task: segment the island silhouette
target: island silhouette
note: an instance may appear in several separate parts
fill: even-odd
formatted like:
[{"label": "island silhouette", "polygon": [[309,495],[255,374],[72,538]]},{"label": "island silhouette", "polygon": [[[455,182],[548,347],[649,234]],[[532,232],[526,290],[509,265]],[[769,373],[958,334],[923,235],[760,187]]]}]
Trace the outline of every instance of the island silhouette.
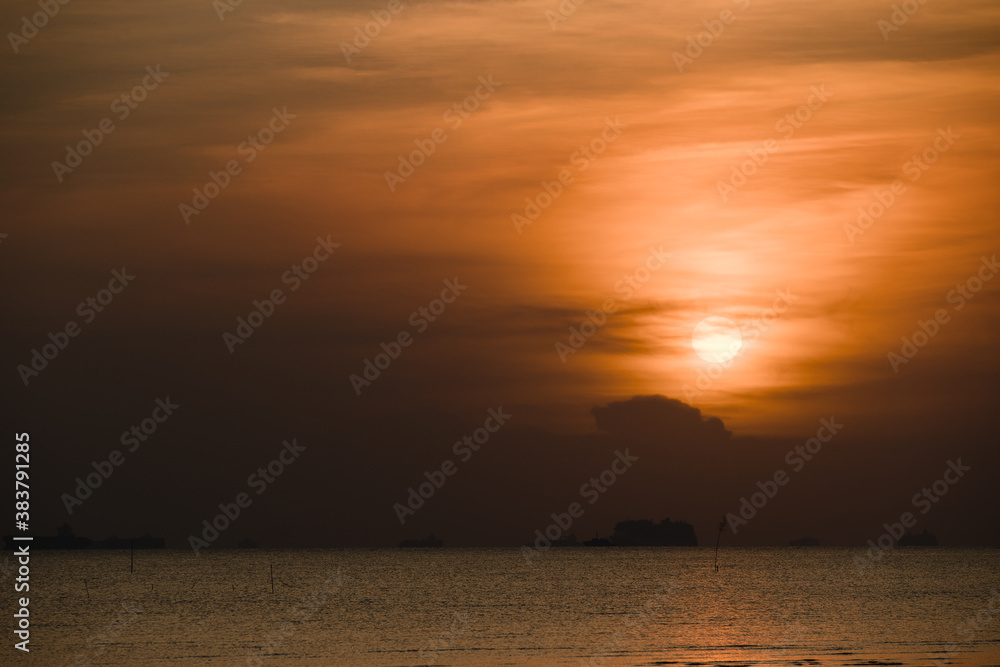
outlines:
[{"label": "island silhouette", "polygon": [[616,524],[610,539],[615,546],[698,546],[698,542],[693,526],[685,521],[673,521],[669,518],[665,518],[659,524],[647,519],[621,521]]},{"label": "island silhouette", "polygon": [[119,538],[113,535],[101,540],[93,540],[87,537],[76,536],[70,524],[64,524],[58,528],[56,536],[33,536],[30,542],[15,542],[14,536],[9,535],[3,536],[7,549],[14,550],[16,544],[29,544],[31,549],[43,549],[47,550],[66,549],[162,549],[167,547],[164,538],[151,536],[148,532],[141,536],[128,538]]},{"label": "island silhouette", "polygon": [[613,533],[608,537],[602,537],[596,532],[594,538],[579,542],[574,533],[552,541],[551,547],[576,547],[580,546],[595,547],[622,546],[699,546],[693,526],[685,521],[673,521],[667,518],[658,523],[647,519],[618,521],[614,527]]}]

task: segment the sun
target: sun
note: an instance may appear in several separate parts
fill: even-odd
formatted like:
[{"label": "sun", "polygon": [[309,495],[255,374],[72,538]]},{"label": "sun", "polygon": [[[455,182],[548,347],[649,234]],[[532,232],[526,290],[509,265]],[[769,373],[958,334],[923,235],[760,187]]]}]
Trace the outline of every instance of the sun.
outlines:
[{"label": "sun", "polygon": [[720,363],[733,358],[738,353],[742,343],[742,337],[738,326],[730,319],[719,316],[710,316],[699,322],[694,328],[692,335],[692,346],[695,352],[704,360],[711,363]]}]

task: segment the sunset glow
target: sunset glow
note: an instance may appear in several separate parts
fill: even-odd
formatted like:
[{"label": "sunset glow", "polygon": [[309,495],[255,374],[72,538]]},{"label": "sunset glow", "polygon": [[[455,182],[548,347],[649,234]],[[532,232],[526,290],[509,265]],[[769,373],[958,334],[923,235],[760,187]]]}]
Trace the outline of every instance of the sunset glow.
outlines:
[{"label": "sunset glow", "polygon": [[[5,408],[17,433],[30,434],[32,524],[39,544],[76,545],[63,524],[114,552],[127,536],[158,535],[201,565],[228,549],[365,549],[508,548],[515,564],[481,555],[441,565],[410,556],[345,557],[367,583],[420,566],[413,588],[349,591],[342,622],[353,628],[372,621],[357,609],[398,609],[397,595],[420,597],[440,583],[426,572],[461,570],[475,586],[495,575],[550,599],[562,580],[610,582],[591,561],[568,558],[563,580],[542,569],[550,547],[613,547],[601,563],[668,541],[690,554],[622,561],[646,578],[603,593],[616,600],[647,599],[661,569],[683,570],[691,625],[657,629],[634,657],[618,646],[604,653],[638,661],[768,664],[757,652],[719,653],[759,632],[780,646],[775,620],[750,628],[733,621],[785,604],[761,591],[777,576],[749,548],[829,546],[814,562],[775,556],[806,583],[847,581],[830,637],[863,635],[850,611],[879,605],[901,582],[854,578],[853,548],[885,553],[911,531],[936,535],[953,568],[980,567],[970,578],[940,586],[920,558],[862,570],[890,578],[907,564],[907,604],[930,600],[900,636],[942,627],[929,607],[975,612],[993,560],[960,549],[1000,546],[996,405],[1000,399],[1000,187],[1000,5],[994,0],[702,0],[643,3],[627,0],[244,0],[15,0],[0,10],[5,32],[0,254],[4,291]],[[597,606],[588,597],[564,636],[589,637]],[[297,553],[289,569],[312,579],[330,562]],[[262,559],[226,557],[227,565],[264,581]],[[787,579],[802,618],[819,618],[822,610]],[[342,665],[364,652],[399,665],[398,645],[357,649]],[[95,610],[126,584],[108,579],[94,589]],[[727,581],[702,549],[746,569]],[[486,665],[521,659],[514,648],[490,646]],[[523,636],[503,623],[467,631],[482,637]],[[705,649],[697,654],[656,653],[675,640]],[[420,634],[445,604],[436,603],[406,633]],[[233,581],[219,581],[218,591],[260,602]],[[507,590],[469,593],[468,609]],[[106,620],[94,616],[72,634],[86,636]],[[82,557],[64,569],[106,571]],[[406,643],[406,660],[437,661]],[[575,665],[584,647],[557,657]],[[199,644],[200,656],[231,640]]]}]

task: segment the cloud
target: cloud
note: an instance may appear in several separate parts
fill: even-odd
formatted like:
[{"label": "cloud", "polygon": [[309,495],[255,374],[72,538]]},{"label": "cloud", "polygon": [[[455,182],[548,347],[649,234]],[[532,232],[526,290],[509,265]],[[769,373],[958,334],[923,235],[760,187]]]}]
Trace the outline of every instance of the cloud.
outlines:
[{"label": "cloud", "polygon": [[[873,458],[884,463],[899,451],[935,452],[971,429],[962,417],[996,403],[998,296],[994,280],[897,376],[884,356],[943,304],[948,290],[997,249],[995,224],[985,212],[996,210],[997,8],[992,0],[925,6],[886,42],[874,22],[892,12],[892,4],[752,3],[682,76],[670,57],[729,2],[696,1],[655,7],[585,4],[554,32],[543,15],[557,0],[412,3],[350,64],[339,48],[386,0],[350,0],[333,9],[318,0],[285,0],[280,6],[245,3],[221,23],[207,0],[143,6],[105,0],[65,8],[20,54],[0,60],[0,74],[17,93],[0,100],[0,130],[10,157],[0,168],[0,201],[6,215],[0,282],[7,281],[5,360],[11,412],[29,417],[69,466],[50,482],[53,491],[114,445],[114,436],[163,391],[184,397],[186,437],[145,457],[208,488],[189,503],[197,516],[227,491],[218,471],[256,466],[290,432],[330,448],[310,483],[271,498],[295,505],[306,532],[317,507],[359,507],[357,529],[383,541],[396,527],[389,506],[464,432],[440,414],[475,416],[500,402],[517,417],[420,518],[444,528],[489,517],[517,539],[607,465],[616,446],[642,448],[642,462],[600,507],[609,516],[655,517],[683,510],[710,526],[830,413],[847,419],[869,448],[838,443],[815,474],[833,488]],[[770,307],[779,288],[800,295],[696,401],[701,409],[673,399],[709,371],[690,349],[691,329],[707,315],[724,315],[744,326]],[[26,392],[14,370],[123,264],[140,277]],[[328,233],[344,247],[234,355],[228,355],[220,335],[280,283],[281,273]],[[298,118],[189,226],[176,208],[237,153],[237,145],[285,104]],[[110,104],[156,63],[172,74],[61,184],[50,165],[110,112]],[[442,279],[456,277],[471,287],[359,397],[347,381],[439,293]],[[962,138],[852,245],[843,232],[943,127],[953,126]],[[554,349],[634,271],[653,244],[672,256],[564,365]],[[397,192],[389,192],[383,175],[436,128],[448,128],[447,139]],[[765,141],[777,137],[781,146],[732,198],[722,203],[716,186]],[[575,180],[521,235],[510,218],[565,168]],[[584,170],[571,158],[617,113],[630,127]],[[503,85],[455,130],[443,118],[489,73]],[[788,139],[775,127],[824,83],[833,97]],[[915,447],[911,437],[927,430],[914,413],[954,430]],[[365,451],[406,453],[399,476]],[[816,508],[830,500],[804,483],[781,498],[809,492]],[[18,26],[24,4],[0,10],[4,25]],[[884,500],[905,499],[913,480],[905,476]],[[121,502],[103,515],[109,523],[135,510]],[[121,473],[140,492],[149,475]],[[476,540],[498,541],[487,523]]]},{"label": "cloud", "polygon": [[732,435],[719,418],[703,416],[700,410],[681,401],[660,395],[636,396],[626,401],[613,402],[604,407],[593,407],[591,412],[599,429],[618,435],[667,440],[672,443],[679,440],[690,441],[705,445],[721,443],[728,440]]}]

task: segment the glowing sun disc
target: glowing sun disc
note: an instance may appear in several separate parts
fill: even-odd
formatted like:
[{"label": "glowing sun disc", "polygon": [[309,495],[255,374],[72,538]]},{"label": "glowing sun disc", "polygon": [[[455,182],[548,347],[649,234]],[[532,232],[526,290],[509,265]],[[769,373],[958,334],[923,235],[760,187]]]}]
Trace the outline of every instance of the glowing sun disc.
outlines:
[{"label": "glowing sun disc", "polygon": [[692,334],[692,346],[695,352],[704,360],[711,363],[720,363],[733,358],[738,352],[742,344],[742,337],[738,326],[730,319],[719,316],[711,316],[696,324]]}]

